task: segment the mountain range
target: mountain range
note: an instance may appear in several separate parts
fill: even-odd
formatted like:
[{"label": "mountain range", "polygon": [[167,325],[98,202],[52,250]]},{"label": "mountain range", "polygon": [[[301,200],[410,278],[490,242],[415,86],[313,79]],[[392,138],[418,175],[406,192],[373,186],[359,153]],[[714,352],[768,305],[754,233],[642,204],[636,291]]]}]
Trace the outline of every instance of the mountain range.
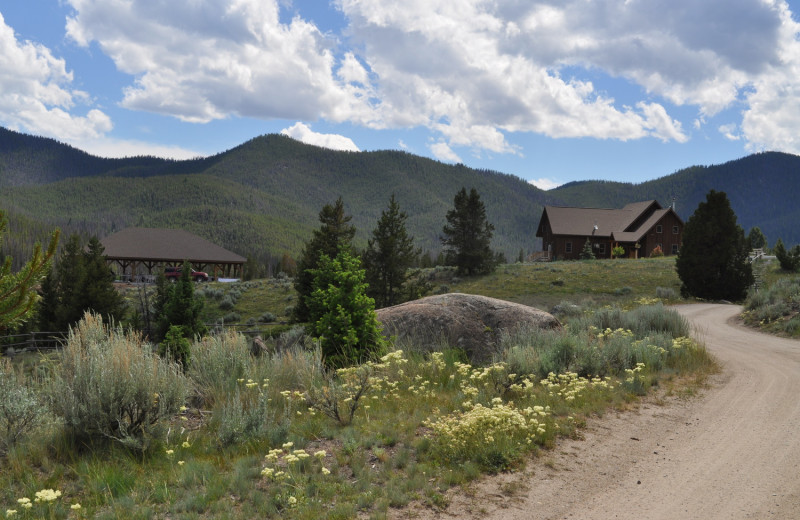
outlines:
[{"label": "mountain range", "polygon": [[445,216],[458,189],[476,187],[485,205],[488,220],[496,227],[492,246],[513,261],[521,250],[527,253],[537,250],[539,241],[534,236],[544,205],[557,205],[619,208],[630,202],[655,199],[665,206],[674,203],[677,213],[686,221],[710,189],[726,192],[744,230],[758,225],[772,244],[779,236],[788,246],[800,242],[800,231],[795,224],[800,216],[796,195],[800,193],[800,156],[771,152],[755,154],[720,165],[690,167],[652,181],[636,184],[601,181],[578,181],[545,192],[514,175],[447,164],[399,151],[345,152],[310,146],[282,135],[265,135],[211,157],[179,161],[148,157],[115,159],[99,158],[52,139],[36,137],[0,128],[0,208],[10,216],[10,234],[1,245],[3,253],[25,254],[34,240],[44,240],[53,227],[101,237],[129,226],[181,228],[201,236],[242,255],[269,262],[285,253],[296,256],[319,224],[317,217],[322,206],[341,197],[357,228],[356,245],[362,248],[393,193],[408,217],[407,226],[419,246],[436,255]]}]

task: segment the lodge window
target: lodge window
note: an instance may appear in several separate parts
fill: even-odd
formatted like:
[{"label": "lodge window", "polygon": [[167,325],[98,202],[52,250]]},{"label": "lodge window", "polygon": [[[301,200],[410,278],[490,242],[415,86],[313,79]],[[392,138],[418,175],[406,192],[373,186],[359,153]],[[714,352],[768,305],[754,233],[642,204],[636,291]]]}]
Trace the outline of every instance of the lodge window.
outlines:
[{"label": "lodge window", "polygon": [[565,252],[567,253],[571,253],[572,251],[572,242],[566,242],[565,245]]},{"label": "lodge window", "polygon": [[679,226],[675,225],[672,229],[673,234],[679,234]]},{"label": "lodge window", "polygon": [[663,233],[663,226],[661,225],[657,225],[656,228],[656,233],[661,234],[659,233]]},{"label": "lodge window", "polygon": [[678,253],[678,245],[676,244],[672,244],[671,250],[673,255],[674,255]]},{"label": "lodge window", "polygon": [[604,243],[602,243],[598,245],[599,250],[599,254],[604,255],[606,247]]}]

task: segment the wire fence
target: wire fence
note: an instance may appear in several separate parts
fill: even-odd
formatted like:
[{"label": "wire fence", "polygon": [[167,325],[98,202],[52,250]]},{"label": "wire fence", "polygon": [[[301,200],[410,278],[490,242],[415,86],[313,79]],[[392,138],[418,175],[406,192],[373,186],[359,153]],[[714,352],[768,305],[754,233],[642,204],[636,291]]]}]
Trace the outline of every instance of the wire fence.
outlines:
[{"label": "wire fence", "polygon": [[2,349],[2,353],[9,356],[26,352],[37,352],[50,351],[58,349],[62,346],[67,336],[67,332],[28,332],[3,336],[0,336],[0,349]]},{"label": "wire fence", "polygon": [[[62,348],[68,336],[68,332],[28,332],[23,333],[0,336],[0,355],[13,356],[28,352],[44,352],[56,350]],[[251,326],[242,324],[225,324],[220,322],[206,324],[209,333],[217,334],[232,330],[252,339],[259,336],[263,338],[273,337],[278,333],[285,331],[288,327],[276,325]]]}]

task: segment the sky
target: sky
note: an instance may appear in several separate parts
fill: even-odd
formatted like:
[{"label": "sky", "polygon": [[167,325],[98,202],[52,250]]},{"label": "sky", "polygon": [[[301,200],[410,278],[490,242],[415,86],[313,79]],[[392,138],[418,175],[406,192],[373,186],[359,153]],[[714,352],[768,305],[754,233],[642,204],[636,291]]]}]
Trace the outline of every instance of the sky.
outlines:
[{"label": "sky", "polygon": [[217,154],[263,134],[282,133],[309,144],[353,151],[396,149],[438,160],[516,175],[545,190],[572,181],[597,179],[638,183],[668,175],[688,166],[719,164],[761,151],[800,152],[800,0],[271,0],[0,0],[0,126],[30,134],[51,137],[104,158],[143,155],[186,158]]}]

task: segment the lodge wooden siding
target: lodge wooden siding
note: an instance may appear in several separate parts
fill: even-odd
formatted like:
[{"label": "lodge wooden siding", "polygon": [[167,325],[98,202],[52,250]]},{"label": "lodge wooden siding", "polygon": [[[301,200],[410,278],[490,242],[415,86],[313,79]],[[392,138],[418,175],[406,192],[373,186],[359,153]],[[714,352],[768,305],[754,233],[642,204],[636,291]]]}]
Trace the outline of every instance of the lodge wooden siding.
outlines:
[{"label": "lodge wooden siding", "polygon": [[[545,207],[536,236],[542,238],[543,251],[549,251],[551,259],[579,259],[587,239],[592,247],[592,251],[596,258],[611,258],[613,247],[623,247],[625,251],[624,257],[639,258],[650,256],[655,246],[660,246],[665,255],[674,255],[680,247],[684,223],[671,208],[664,209],[655,200],[630,204],[619,210],[581,208]],[[550,218],[556,218],[556,222],[550,222]],[[557,233],[554,228],[562,231]]]},{"label": "lodge wooden siding", "polygon": [[[646,233],[641,249],[644,249],[644,255],[640,252],[640,256],[649,256],[655,247],[660,245],[663,252],[667,256],[675,254],[680,247],[683,228],[683,223],[673,211],[665,215],[661,220]],[[673,227],[677,227],[677,232],[673,232]],[[657,229],[660,224],[661,232]]]}]

